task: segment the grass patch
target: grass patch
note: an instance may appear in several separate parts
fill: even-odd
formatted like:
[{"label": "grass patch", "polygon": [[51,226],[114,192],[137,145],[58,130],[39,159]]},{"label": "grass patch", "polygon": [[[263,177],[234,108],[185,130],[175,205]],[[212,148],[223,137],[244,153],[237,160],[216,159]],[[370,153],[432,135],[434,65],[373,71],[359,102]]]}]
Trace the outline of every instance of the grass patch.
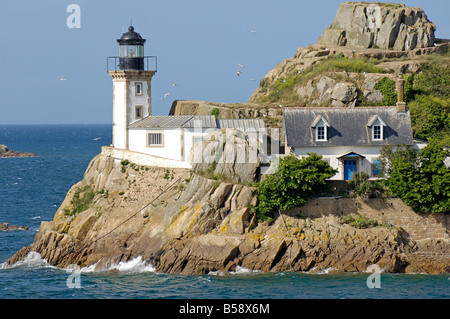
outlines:
[{"label": "grass patch", "polygon": [[337,55],[332,55],[321,61],[308,67],[303,71],[296,70],[294,71],[286,77],[280,77],[274,82],[269,84],[266,78],[260,82],[260,87],[264,92],[268,92],[268,94],[260,98],[258,102],[260,103],[281,101],[296,102],[298,103],[298,96],[295,91],[294,88],[302,85],[321,74],[329,72],[341,72],[343,71],[355,73],[385,73],[386,71],[376,66],[377,61],[372,59],[356,58],[348,58],[341,54]]},{"label": "grass patch", "polygon": [[88,209],[90,206],[96,194],[95,193],[90,186],[86,186],[83,188],[78,188],[75,192],[75,193],[71,202],[72,207],[71,209],[67,208],[64,209],[65,213],[65,215],[69,216],[73,216]]},{"label": "grass patch", "polygon": [[353,227],[360,229],[365,229],[367,228],[379,226],[378,222],[376,220],[366,219],[365,217],[361,216],[357,216],[356,218],[350,215],[343,216],[341,221],[343,224],[347,224]]}]

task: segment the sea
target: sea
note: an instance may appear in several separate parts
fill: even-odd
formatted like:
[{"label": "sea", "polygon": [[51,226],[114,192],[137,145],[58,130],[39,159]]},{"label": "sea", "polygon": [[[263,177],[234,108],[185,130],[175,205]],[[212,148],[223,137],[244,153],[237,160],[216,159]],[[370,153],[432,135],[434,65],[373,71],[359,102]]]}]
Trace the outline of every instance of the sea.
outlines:
[{"label": "sea", "polygon": [[[5,222],[11,225],[26,226],[28,230],[0,231],[0,299],[36,300],[107,299],[179,300],[184,301],[219,300],[224,303],[231,300],[236,304],[235,308],[221,308],[222,312],[234,310],[237,314],[243,313],[267,312],[268,306],[254,307],[255,304],[270,305],[270,301],[281,300],[391,300],[448,300],[450,296],[450,276],[446,274],[439,275],[421,274],[393,274],[380,272],[360,273],[336,273],[331,269],[316,273],[283,272],[277,273],[266,273],[240,268],[231,273],[216,272],[199,276],[158,273],[153,266],[139,258],[112,266],[108,271],[95,271],[90,267],[79,269],[61,269],[50,265],[36,252],[30,253],[25,260],[9,267],[5,263],[16,251],[31,244],[42,222],[51,220],[71,186],[81,180],[92,158],[101,152],[102,146],[111,144],[112,136],[111,125],[0,125],[0,144],[5,144],[12,150],[36,153],[38,157],[16,158],[0,158],[0,224]],[[238,307],[251,301],[253,308]],[[182,307],[171,307],[181,313]],[[202,311],[201,307],[192,311]]]}]

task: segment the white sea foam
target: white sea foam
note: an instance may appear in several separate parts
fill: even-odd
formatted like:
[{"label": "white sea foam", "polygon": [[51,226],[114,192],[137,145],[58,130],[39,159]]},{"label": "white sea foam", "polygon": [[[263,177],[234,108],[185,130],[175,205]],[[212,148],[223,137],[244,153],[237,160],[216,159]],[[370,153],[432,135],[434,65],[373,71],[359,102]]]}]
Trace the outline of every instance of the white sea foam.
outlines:
[{"label": "white sea foam", "polygon": [[37,252],[31,251],[33,252],[29,252],[27,256],[21,261],[19,261],[12,265],[7,265],[6,262],[2,264],[0,264],[0,269],[7,269],[20,267],[31,268],[43,268],[47,267],[50,268],[54,268],[54,267],[48,264],[47,260],[42,258],[40,254]]},{"label": "white sea foam", "polygon": [[155,267],[150,264],[143,261],[141,256],[138,256],[132,260],[125,262],[120,262],[117,264],[111,266],[111,270],[117,270],[122,272],[133,273],[151,272],[155,272]]},{"label": "white sea foam", "polygon": [[209,275],[213,275],[222,276],[231,274],[231,275],[250,274],[263,273],[262,271],[258,270],[254,270],[239,266],[236,266],[236,267],[235,271],[226,272],[220,271],[212,271],[207,274]]},{"label": "white sea foam", "polygon": [[329,268],[319,270],[317,273],[318,274],[329,274],[331,272],[339,270],[333,267],[329,267]]},{"label": "white sea foam", "polygon": [[86,267],[80,269],[80,272],[85,273],[91,272],[106,271],[116,270],[120,272],[129,273],[136,273],[155,272],[155,267],[147,262],[143,261],[141,255],[129,261],[116,263],[106,267],[106,268],[102,266],[100,271],[97,266],[100,261],[96,263]]}]

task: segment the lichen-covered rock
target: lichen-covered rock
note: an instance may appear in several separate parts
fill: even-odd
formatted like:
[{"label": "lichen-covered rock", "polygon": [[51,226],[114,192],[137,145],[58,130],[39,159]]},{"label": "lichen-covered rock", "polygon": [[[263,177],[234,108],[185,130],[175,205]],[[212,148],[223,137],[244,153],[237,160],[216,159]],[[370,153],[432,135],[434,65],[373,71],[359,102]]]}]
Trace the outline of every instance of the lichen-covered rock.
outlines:
[{"label": "lichen-covered rock", "polygon": [[[367,213],[369,206],[377,207],[376,202],[367,204],[351,199],[338,199],[322,200],[320,205],[313,201],[298,209],[276,214],[274,222],[255,222],[252,206],[257,206],[256,189],[245,185],[210,179],[182,169],[172,170],[167,178],[166,169],[153,167],[128,167],[124,173],[120,161],[100,154],[90,164],[82,181],[72,187],[52,221],[43,222],[31,246],[20,249],[6,264],[11,265],[24,258],[31,252],[37,252],[52,265],[65,268],[75,264],[81,266],[95,265],[96,270],[104,270],[117,263],[139,257],[153,265],[158,272],[190,274],[204,274],[214,271],[233,271],[238,266],[267,272],[290,271],[318,272],[330,268],[339,271],[365,271],[369,265],[376,264],[388,272],[413,272],[446,273],[449,262],[448,238],[433,238],[415,242],[406,231],[399,228],[382,226],[360,229],[342,223],[342,218],[330,212],[339,207],[337,214],[343,209],[352,214]],[[72,216],[65,209],[71,205],[74,194],[86,187],[97,190],[89,208]],[[399,202],[399,208],[388,206],[402,214],[410,209]]]},{"label": "lichen-covered rock", "polygon": [[323,33],[318,40],[319,44],[365,48],[373,48],[392,49],[400,51],[404,51],[433,46],[434,40],[435,25],[429,21],[424,11],[418,8],[405,7],[405,5],[385,3],[349,2],[340,4],[335,17],[332,23]]},{"label": "lichen-covered rock", "polygon": [[256,134],[247,134],[242,131],[234,129],[221,129],[208,134],[204,137],[203,142],[200,142],[192,148],[190,158],[192,165],[192,170],[197,173],[224,179],[235,182],[254,182],[257,178],[257,173],[260,163],[258,140],[259,136]]}]

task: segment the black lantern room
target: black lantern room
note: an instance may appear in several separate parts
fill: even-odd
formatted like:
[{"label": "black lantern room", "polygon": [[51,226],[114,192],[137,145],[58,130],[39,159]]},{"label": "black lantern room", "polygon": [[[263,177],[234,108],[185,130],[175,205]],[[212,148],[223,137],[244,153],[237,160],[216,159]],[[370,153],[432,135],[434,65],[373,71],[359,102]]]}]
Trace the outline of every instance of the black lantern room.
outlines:
[{"label": "black lantern room", "polygon": [[119,70],[144,70],[144,44],[146,40],[142,38],[140,34],[134,31],[134,27],[130,26],[127,32],[123,33],[120,39],[116,39],[119,44]]}]

